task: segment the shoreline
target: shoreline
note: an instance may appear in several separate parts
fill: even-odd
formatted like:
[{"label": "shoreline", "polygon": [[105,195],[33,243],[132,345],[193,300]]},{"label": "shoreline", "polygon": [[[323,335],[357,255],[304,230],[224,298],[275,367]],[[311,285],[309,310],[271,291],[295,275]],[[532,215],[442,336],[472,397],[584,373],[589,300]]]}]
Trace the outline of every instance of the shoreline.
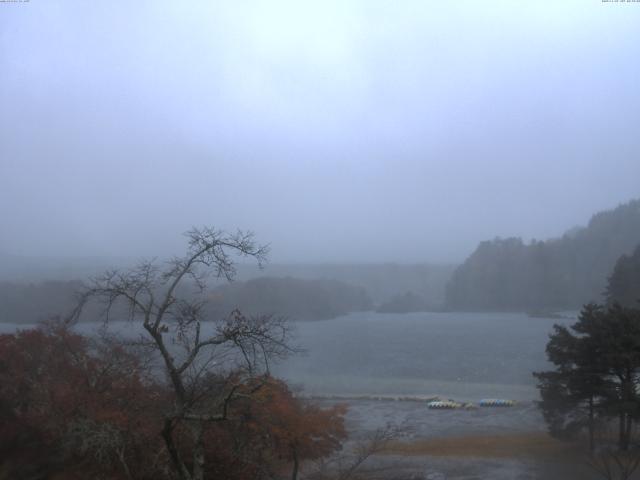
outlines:
[{"label": "shoreline", "polygon": [[579,447],[573,443],[566,443],[553,438],[547,432],[533,431],[528,432],[495,434],[478,434],[460,435],[449,437],[425,438],[406,441],[394,441],[384,450],[383,454],[391,455],[414,456],[459,457],[466,458],[518,458],[522,457],[545,458],[576,456],[579,452]]}]

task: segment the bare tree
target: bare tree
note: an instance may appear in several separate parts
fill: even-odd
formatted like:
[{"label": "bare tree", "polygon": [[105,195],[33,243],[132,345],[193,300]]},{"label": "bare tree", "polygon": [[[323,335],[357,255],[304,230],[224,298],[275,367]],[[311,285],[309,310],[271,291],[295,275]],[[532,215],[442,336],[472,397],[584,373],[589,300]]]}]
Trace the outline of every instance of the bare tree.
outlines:
[{"label": "bare tree", "polygon": [[[240,231],[232,235],[209,227],[187,231],[188,245],[186,255],[172,259],[164,265],[158,265],[156,261],[144,261],[128,271],[111,270],[96,279],[82,292],[73,319],[78,318],[86,301],[96,298],[105,302],[105,322],[109,322],[113,306],[126,306],[126,318],[132,322],[140,322],[145,331],[144,344],[158,355],[162,371],[166,374],[172,397],[172,408],[165,414],[162,436],[172,463],[180,480],[202,480],[205,475],[205,449],[203,435],[209,423],[227,420],[230,404],[237,398],[250,396],[262,384],[257,380],[268,374],[270,361],[287,355],[293,351],[289,344],[290,332],[284,319],[272,316],[248,317],[236,310],[226,318],[206,322],[206,296],[207,278],[213,276],[231,281],[236,273],[234,260],[237,256],[254,258],[262,267],[269,247],[257,245],[252,234]],[[187,431],[190,438],[190,459],[180,450],[177,431]],[[186,293],[190,285],[193,292]]]},{"label": "bare tree", "polygon": [[640,450],[636,449],[632,449],[627,451],[617,451],[610,449],[605,449],[599,452],[591,454],[586,463],[605,480],[627,480],[631,478],[640,466]]},{"label": "bare tree", "polygon": [[379,466],[371,468],[364,468],[366,463],[373,457],[384,452],[389,444],[403,435],[406,430],[396,425],[388,424],[369,433],[363,438],[354,443],[347,454],[330,458],[326,460],[321,460],[316,466],[316,471],[311,473],[306,477],[312,480],[357,480],[363,478],[369,479],[382,478],[387,478],[389,473],[385,467]]}]

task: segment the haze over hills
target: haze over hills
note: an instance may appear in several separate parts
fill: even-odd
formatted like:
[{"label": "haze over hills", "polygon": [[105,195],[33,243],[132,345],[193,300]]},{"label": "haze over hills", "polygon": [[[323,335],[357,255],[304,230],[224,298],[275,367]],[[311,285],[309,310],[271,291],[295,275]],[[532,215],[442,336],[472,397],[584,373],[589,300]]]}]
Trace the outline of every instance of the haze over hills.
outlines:
[{"label": "haze over hills", "polygon": [[374,303],[379,304],[387,301],[397,296],[410,292],[421,295],[429,305],[443,305],[446,285],[456,267],[454,264],[408,263],[330,263],[310,264],[279,264],[267,265],[265,269],[260,270],[253,265],[242,265],[238,270],[238,280],[246,280],[262,276],[291,277],[303,279],[329,279],[341,281],[351,285],[363,287]]},{"label": "haze over hills", "polygon": [[640,165],[640,0],[485,1],[291,0],[142,0],[125,2],[66,0],[0,0],[0,480],[358,480],[512,479],[583,480],[640,476],[640,258],[640,199]]},{"label": "haze over hills", "polygon": [[590,301],[602,301],[607,279],[621,255],[631,253],[640,242],[640,200],[633,200],[614,209],[595,213],[585,228],[572,229],[560,238],[525,243],[519,238],[496,239],[482,242],[466,261],[457,268],[447,288],[447,307],[454,310],[520,310],[543,309],[575,309]]},{"label": "haze over hills", "polygon": [[[216,315],[228,314],[231,309],[239,307],[250,313],[271,313],[297,319],[314,319],[329,318],[354,311],[367,310],[405,292],[413,292],[423,298],[426,304],[441,307],[444,302],[445,285],[455,267],[451,265],[407,264],[269,264],[262,270],[252,264],[238,264],[236,283],[227,286],[225,281],[212,279],[210,286],[215,294],[224,293],[225,301],[213,305],[212,313]],[[0,259],[3,266],[0,270],[0,322],[21,323],[33,323],[54,315],[64,315],[72,309],[75,291],[82,287],[80,282],[101,273],[108,268],[127,268],[135,263],[135,259],[98,257],[69,259],[5,256]],[[306,298],[306,305],[301,305],[300,298]]]},{"label": "haze over hills", "polygon": [[373,305],[364,288],[354,286],[337,280],[315,279],[300,279],[289,277],[261,277],[242,282],[236,282],[220,286],[213,290],[208,297],[207,308],[212,318],[225,318],[233,309],[238,309],[246,315],[268,315],[285,316],[292,320],[318,320],[335,318],[352,312],[372,310]]},{"label": "haze over hills", "polygon": [[[291,277],[305,279],[333,279],[365,287],[368,293],[376,303],[384,302],[394,296],[410,291],[421,293],[430,303],[443,304],[445,286],[456,266],[452,264],[420,263],[310,263],[267,263],[263,269],[258,268],[256,264],[242,263],[237,264],[237,280],[242,281],[264,276],[275,277]],[[82,257],[17,256],[0,252],[0,282],[25,283],[36,283],[46,281],[68,281],[83,280],[99,274],[108,269],[115,268],[126,268],[135,264],[138,259],[133,257],[108,257],[104,256]]]},{"label": "haze over hills", "polygon": [[[450,310],[513,310],[518,311],[576,309],[586,302],[602,300],[607,278],[621,255],[631,253],[640,242],[640,200],[633,200],[616,208],[595,214],[586,227],[574,227],[559,238],[525,243],[521,238],[507,238],[481,242],[475,251],[460,265],[371,263],[351,264],[269,264],[262,270],[251,264],[239,264],[237,274],[238,285],[225,291],[251,307],[263,306],[273,313],[302,318],[325,318],[375,306],[392,311],[410,311],[446,308]],[[52,314],[61,314],[70,309],[74,290],[80,286],[80,282],[109,268],[125,268],[135,263],[135,259],[123,257],[81,257],[77,258],[23,257],[0,254],[0,295],[3,305],[1,322],[36,322]],[[361,288],[366,300],[340,301],[336,285],[344,285],[343,289]],[[323,291],[312,298],[312,305],[305,310],[297,306],[296,297],[314,286]],[[276,296],[268,302],[247,302],[246,293],[262,297],[269,291]],[[322,303],[340,305],[336,308],[317,309],[313,305]],[[211,286],[221,288],[223,282],[214,280]],[[251,281],[260,278],[268,278],[260,283]]]},{"label": "haze over hills", "polygon": [[0,282],[30,283],[48,281],[68,281],[81,280],[98,274],[110,268],[124,268],[135,263],[136,259],[129,257],[85,256],[74,257],[38,256],[26,256],[9,254],[0,251]]}]

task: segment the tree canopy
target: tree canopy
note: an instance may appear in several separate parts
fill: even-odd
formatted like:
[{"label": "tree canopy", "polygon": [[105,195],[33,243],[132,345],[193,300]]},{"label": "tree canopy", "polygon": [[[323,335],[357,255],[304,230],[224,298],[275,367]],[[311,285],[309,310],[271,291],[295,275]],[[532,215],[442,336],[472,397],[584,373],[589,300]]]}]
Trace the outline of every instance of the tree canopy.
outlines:
[{"label": "tree canopy", "polygon": [[587,227],[574,229],[557,239],[527,243],[518,238],[498,239],[482,242],[467,260],[455,271],[447,288],[447,304],[449,308],[468,310],[510,310],[573,309],[590,302],[601,302],[606,284],[606,279],[620,256],[631,252],[640,242],[640,200],[634,200],[613,210],[598,213],[592,217]]},{"label": "tree canopy", "polygon": [[556,325],[547,345],[547,356],[555,366],[555,370],[535,373],[542,398],[540,404],[551,434],[559,438],[577,438],[583,431],[588,431],[591,447],[594,447],[596,427],[613,418],[618,418],[618,444],[623,451],[629,447],[633,425],[640,415],[640,399],[637,388],[640,377],[640,310],[626,308],[616,304],[606,307],[590,303],[582,309],[578,322],[569,328]]},{"label": "tree canopy", "polygon": [[[173,462],[162,435],[167,414],[174,409],[174,394],[168,384],[158,377],[139,350],[109,336],[90,338],[73,333],[64,323],[53,322],[38,329],[0,335],[0,478],[55,478],[65,480],[92,478],[107,478],[115,480],[171,480],[176,478]],[[322,409],[294,396],[285,383],[270,377],[246,383],[239,387],[237,400],[229,405],[226,422],[211,423],[204,431],[204,479],[223,478],[230,480],[272,478],[291,472],[302,461],[324,457],[339,449],[346,435],[344,425],[344,406]],[[191,466],[189,459],[194,447],[188,422],[176,426],[174,433],[178,454]],[[220,378],[210,377],[209,387],[225,385]]]},{"label": "tree canopy", "polygon": [[608,279],[608,285],[606,291],[607,303],[612,304],[617,303],[629,307],[640,307],[640,243],[631,255],[624,255],[619,258],[611,274]]},{"label": "tree canopy", "polygon": [[286,319],[270,315],[246,315],[236,309],[224,317],[211,317],[206,307],[209,294],[207,280],[212,276],[232,281],[236,273],[235,261],[238,256],[252,258],[260,264],[266,259],[267,247],[257,244],[251,232],[229,233],[209,227],[187,231],[187,252],[163,264],[145,260],[125,271],[111,270],[96,278],[81,294],[78,308],[73,318],[80,317],[84,305],[96,299],[105,305],[105,321],[108,326],[112,308],[120,306],[127,320],[141,325],[145,333],[137,344],[150,353],[152,366],[165,378],[163,386],[169,402],[162,409],[161,437],[174,474],[179,480],[204,480],[224,466],[224,458],[210,451],[222,423],[228,424],[236,405],[251,401],[263,390],[269,388],[270,363],[296,351],[290,344],[290,330]]}]

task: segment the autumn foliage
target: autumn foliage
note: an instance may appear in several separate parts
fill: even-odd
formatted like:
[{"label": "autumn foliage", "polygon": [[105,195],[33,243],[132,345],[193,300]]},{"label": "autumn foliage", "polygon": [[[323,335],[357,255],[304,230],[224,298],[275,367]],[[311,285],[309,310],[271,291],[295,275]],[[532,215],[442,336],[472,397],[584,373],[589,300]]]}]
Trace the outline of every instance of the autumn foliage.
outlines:
[{"label": "autumn foliage", "polygon": [[[116,341],[83,337],[60,325],[53,324],[39,329],[0,335],[0,479],[83,479],[93,477],[107,479],[173,479],[175,473],[161,435],[164,420],[172,407],[170,391],[163,381],[150,373],[148,366],[135,351]],[[306,460],[327,456],[339,449],[346,435],[343,422],[344,408],[321,409],[294,396],[285,383],[266,376],[242,387],[252,394],[240,395],[232,405],[227,420],[208,424],[204,433],[206,449],[206,478],[248,479],[294,477]],[[188,451],[190,447],[187,422],[177,426],[178,448]]]},{"label": "autumn foliage", "polygon": [[160,406],[163,393],[159,386],[145,380],[143,370],[137,358],[122,347],[105,341],[98,342],[73,333],[62,327],[54,325],[44,329],[22,331],[12,335],[0,335],[0,413],[2,420],[0,447],[3,460],[2,470],[10,478],[48,478],[55,472],[67,472],[55,478],[79,478],[91,473],[109,474],[110,478],[141,478],[156,474],[155,464],[143,460],[151,446],[161,456],[160,442],[154,440],[156,430],[153,405]]},{"label": "autumn foliage", "polygon": [[[241,471],[242,475],[234,477],[231,472],[222,472],[226,478],[277,478],[281,476],[295,479],[302,462],[326,457],[341,448],[341,443],[346,437],[344,422],[345,406],[339,405],[326,409],[322,409],[312,403],[301,401],[295,397],[285,383],[280,380],[269,378],[249,400],[237,403],[234,409],[234,420],[218,426],[218,430],[211,432],[208,444],[215,439],[232,444],[232,454],[236,461],[243,458]],[[228,464],[224,461],[211,463]],[[227,451],[223,448],[212,451]]]}]

